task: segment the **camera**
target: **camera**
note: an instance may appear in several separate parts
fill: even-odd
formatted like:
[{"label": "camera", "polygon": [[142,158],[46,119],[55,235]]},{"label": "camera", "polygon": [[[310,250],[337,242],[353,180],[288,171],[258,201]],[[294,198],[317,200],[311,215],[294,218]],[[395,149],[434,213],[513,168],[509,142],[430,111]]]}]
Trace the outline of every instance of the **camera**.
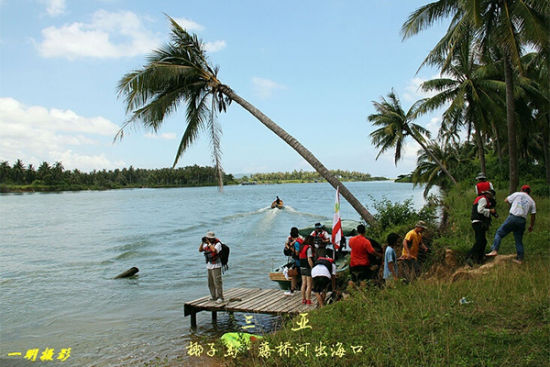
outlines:
[{"label": "camera", "polygon": [[206,237],[202,237],[201,241],[203,242],[201,243],[207,243],[207,238]]}]

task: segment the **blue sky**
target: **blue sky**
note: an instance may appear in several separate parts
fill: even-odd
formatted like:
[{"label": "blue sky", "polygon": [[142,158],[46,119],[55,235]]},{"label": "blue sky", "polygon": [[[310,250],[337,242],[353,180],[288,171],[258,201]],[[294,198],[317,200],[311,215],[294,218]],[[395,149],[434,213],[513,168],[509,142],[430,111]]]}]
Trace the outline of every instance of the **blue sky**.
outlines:
[{"label": "blue sky", "polygon": [[[418,146],[409,140],[403,161],[394,166],[392,152],[375,159],[377,153],[368,136],[373,129],[366,117],[375,112],[372,103],[394,88],[406,109],[423,94],[417,89],[420,82],[438,75],[436,70],[423,69],[416,75],[419,65],[444,31],[444,24],[405,41],[401,41],[400,27],[412,11],[427,2],[418,0],[296,1],[232,1],[26,0],[0,0],[0,161],[22,159],[25,163],[62,162],[66,169],[110,169],[126,167],[159,168],[171,166],[185,125],[184,109],[169,117],[157,135],[141,128],[128,130],[122,141],[112,142],[117,129],[127,118],[123,101],[117,98],[116,84],[124,74],[143,65],[149,52],[168,40],[170,28],[165,13],[176,19],[191,32],[197,33],[206,45],[211,63],[220,67],[219,79],[258,108],[300,141],[330,169],[353,170],[391,177],[410,172],[414,168]],[[233,174],[276,171],[313,170],[296,152],[235,103],[218,120],[222,128],[223,170]],[[204,134],[183,156],[178,165],[212,165],[208,134]],[[432,114],[416,121],[436,134],[441,117]]]}]

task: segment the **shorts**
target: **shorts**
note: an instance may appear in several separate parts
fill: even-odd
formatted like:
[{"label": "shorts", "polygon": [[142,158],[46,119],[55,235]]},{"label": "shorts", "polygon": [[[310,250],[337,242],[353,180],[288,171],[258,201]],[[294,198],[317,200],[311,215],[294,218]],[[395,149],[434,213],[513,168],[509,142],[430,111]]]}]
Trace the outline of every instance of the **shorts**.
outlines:
[{"label": "shorts", "polygon": [[370,270],[370,266],[353,266],[355,267],[350,267],[351,278],[353,282],[359,282],[365,280],[372,279],[372,271]]},{"label": "shorts", "polygon": [[323,292],[327,290],[330,283],[331,279],[326,277],[327,276],[317,276],[313,278],[313,292],[319,293]]},{"label": "shorts", "polygon": [[311,268],[300,267],[300,274],[303,276],[307,276],[311,277]]}]

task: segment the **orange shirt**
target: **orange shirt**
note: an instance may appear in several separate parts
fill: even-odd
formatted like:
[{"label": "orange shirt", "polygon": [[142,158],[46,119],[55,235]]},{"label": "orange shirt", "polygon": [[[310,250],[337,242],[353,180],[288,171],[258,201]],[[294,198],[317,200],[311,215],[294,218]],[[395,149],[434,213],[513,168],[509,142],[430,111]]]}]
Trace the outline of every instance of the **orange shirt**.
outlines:
[{"label": "orange shirt", "polygon": [[368,254],[374,254],[375,250],[369,240],[362,235],[358,235],[351,238],[349,242],[349,246],[351,247],[350,263],[350,267],[359,266],[367,266],[370,264]]},{"label": "orange shirt", "polygon": [[[419,250],[420,243],[422,242],[422,234],[416,232],[414,228],[406,234],[405,239],[408,243],[407,243],[409,248],[410,254],[414,259],[417,259]],[[402,255],[406,257],[407,253],[404,247],[403,248]]]}]

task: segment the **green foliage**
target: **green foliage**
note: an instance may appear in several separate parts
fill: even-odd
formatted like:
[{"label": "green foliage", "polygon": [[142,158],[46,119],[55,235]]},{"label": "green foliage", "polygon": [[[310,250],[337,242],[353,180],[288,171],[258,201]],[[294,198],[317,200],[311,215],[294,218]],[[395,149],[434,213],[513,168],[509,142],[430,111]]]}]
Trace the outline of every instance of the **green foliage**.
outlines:
[{"label": "green foliage", "polygon": [[[253,182],[260,183],[289,183],[312,182],[320,182],[325,180],[318,172],[312,171],[295,170],[291,172],[282,172],[260,173],[251,174],[250,176],[245,176],[240,179],[235,180],[241,183]],[[363,181],[386,180],[388,179],[384,177],[373,177],[369,174],[355,171],[333,170],[329,172],[334,176],[343,181]]]},{"label": "green foliage", "polygon": [[[30,164],[27,169],[22,166],[20,159],[11,169],[6,162],[0,162],[0,182],[3,186],[5,191],[59,191],[97,189],[108,189],[142,187],[171,187],[194,186],[206,186],[217,185],[217,173],[214,167],[203,167],[196,165],[175,169],[167,168],[150,170],[129,168],[110,170],[93,171],[88,173],[82,172],[76,169],[72,171],[65,171],[60,161],[51,166],[44,161],[36,172]],[[232,175],[224,174],[224,181],[227,185],[235,182]]]},{"label": "green foliage", "polygon": [[378,239],[383,243],[389,233],[394,232],[400,235],[403,235],[414,227],[415,223],[420,220],[424,221],[431,227],[436,227],[436,216],[438,201],[435,196],[430,196],[424,206],[417,212],[413,205],[412,199],[408,199],[402,202],[393,202],[386,198],[377,201],[371,198],[373,202],[373,206],[376,211],[375,218],[377,222],[376,224],[367,228],[367,236]]}]

